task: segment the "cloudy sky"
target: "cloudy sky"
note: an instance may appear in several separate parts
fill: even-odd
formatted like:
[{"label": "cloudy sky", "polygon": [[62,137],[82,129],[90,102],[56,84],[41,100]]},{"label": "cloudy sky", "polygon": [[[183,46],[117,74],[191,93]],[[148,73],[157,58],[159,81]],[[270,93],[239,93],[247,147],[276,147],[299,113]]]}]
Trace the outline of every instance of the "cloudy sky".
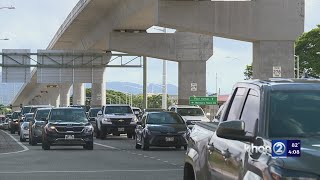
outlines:
[{"label": "cloudy sky", "polygon": [[[0,38],[10,38],[10,41],[0,41],[0,49],[31,49],[35,52],[38,49],[45,49],[63,21],[78,1],[76,0],[0,0],[0,7],[13,5],[16,9],[12,10],[0,9]],[[217,84],[223,94],[229,93],[234,83],[244,79],[243,72],[246,65],[252,63],[252,44],[250,43],[225,39],[221,38],[213,37],[214,41],[214,55],[207,62],[207,90],[210,92],[216,92],[216,74],[218,79]],[[107,81],[120,81],[127,82],[142,83],[142,69],[112,69],[108,68],[106,71],[106,77]],[[320,0],[306,0],[306,10],[305,31],[308,31],[320,24],[320,18],[319,14],[320,6]],[[162,83],[162,68],[162,61],[160,60],[149,58],[148,71],[148,79],[149,83]],[[168,83],[178,85],[177,63],[173,62],[168,62]],[[125,70],[126,74],[121,72]]]}]

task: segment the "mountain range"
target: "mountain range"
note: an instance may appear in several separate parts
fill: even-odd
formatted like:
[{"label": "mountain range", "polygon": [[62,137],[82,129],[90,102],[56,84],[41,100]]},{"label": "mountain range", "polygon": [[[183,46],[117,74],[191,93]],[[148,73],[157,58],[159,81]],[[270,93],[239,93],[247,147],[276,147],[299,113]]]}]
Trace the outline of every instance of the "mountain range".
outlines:
[{"label": "mountain range", "polygon": [[[109,90],[113,90],[117,91],[130,93],[133,94],[142,94],[143,89],[143,86],[139,84],[127,82],[107,82],[106,84],[106,88]],[[148,83],[147,92],[150,93],[156,93],[154,94],[162,93],[162,86],[163,85],[159,84],[150,83],[149,85]],[[168,84],[167,85],[167,94],[172,95],[177,95],[178,93],[178,88],[176,85]],[[86,84],[86,88],[90,88],[91,86],[91,84]]]}]

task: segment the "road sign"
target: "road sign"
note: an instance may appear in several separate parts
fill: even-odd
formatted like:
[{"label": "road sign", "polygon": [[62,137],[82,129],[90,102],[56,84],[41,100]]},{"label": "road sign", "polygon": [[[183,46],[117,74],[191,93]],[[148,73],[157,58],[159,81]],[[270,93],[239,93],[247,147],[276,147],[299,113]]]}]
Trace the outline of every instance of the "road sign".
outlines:
[{"label": "road sign", "polygon": [[216,96],[204,97],[200,97],[193,96],[189,97],[189,104],[192,105],[217,105],[218,103],[217,97]]},{"label": "road sign", "polygon": [[191,83],[191,91],[193,92],[197,91],[197,83]]},{"label": "road sign", "polygon": [[273,77],[276,78],[280,78],[281,76],[281,66],[274,66],[273,69]]}]

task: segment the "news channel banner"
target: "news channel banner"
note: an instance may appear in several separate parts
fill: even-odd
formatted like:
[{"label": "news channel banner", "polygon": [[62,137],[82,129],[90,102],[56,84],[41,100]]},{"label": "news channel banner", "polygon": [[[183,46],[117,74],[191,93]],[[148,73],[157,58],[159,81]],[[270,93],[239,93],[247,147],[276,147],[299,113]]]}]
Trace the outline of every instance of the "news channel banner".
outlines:
[{"label": "news channel banner", "polygon": [[301,155],[301,141],[299,140],[272,140],[272,156],[275,157],[281,158],[292,157],[300,157]]}]

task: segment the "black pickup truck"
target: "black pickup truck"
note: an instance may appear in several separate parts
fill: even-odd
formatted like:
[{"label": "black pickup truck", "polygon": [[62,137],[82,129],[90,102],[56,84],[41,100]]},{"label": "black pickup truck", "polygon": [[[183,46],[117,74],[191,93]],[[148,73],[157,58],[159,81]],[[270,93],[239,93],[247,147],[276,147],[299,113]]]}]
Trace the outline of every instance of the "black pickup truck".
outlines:
[{"label": "black pickup truck", "polygon": [[[320,180],[320,81],[316,80],[302,79],[271,79],[269,80],[256,80],[248,81],[236,84],[231,95],[226,103],[218,123],[197,123],[189,135],[188,149],[186,153],[184,169],[184,180],[238,179],[252,179],[256,180],[263,179],[271,180],[296,179]],[[272,145],[272,140],[300,140],[301,151],[287,151],[288,154],[283,158],[274,157],[273,153],[278,152],[277,146]],[[269,147],[269,151],[258,151],[247,147],[262,147],[262,149]],[[282,149],[283,153],[287,150],[283,146]],[[291,148],[287,145],[288,150]]]}]

